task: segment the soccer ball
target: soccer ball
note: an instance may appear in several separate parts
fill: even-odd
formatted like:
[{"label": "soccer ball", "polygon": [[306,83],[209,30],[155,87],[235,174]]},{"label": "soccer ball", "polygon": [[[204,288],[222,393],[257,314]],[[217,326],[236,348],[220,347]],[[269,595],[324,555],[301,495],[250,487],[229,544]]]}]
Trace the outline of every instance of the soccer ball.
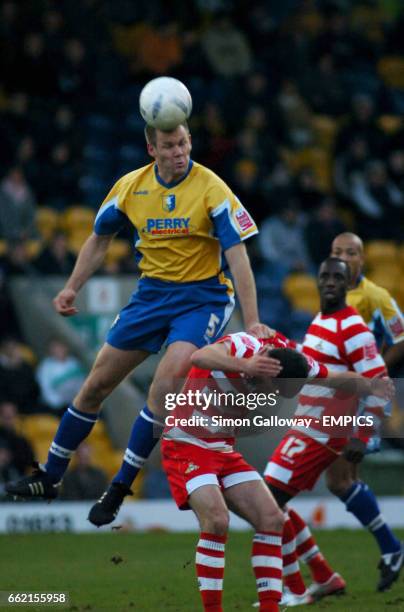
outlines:
[{"label": "soccer ball", "polygon": [[171,77],[158,77],[148,82],[142,90],[140,96],[139,101],[140,113],[148,125],[166,131],[174,129],[191,115],[192,107],[192,98],[186,86],[180,81]]}]

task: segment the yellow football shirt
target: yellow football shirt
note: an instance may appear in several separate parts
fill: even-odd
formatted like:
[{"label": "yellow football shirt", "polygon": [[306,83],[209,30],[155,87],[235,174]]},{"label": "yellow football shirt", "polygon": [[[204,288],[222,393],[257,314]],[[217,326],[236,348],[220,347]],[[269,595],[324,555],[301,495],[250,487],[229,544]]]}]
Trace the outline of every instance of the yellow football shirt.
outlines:
[{"label": "yellow football shirt", "polygon": [[365,277],[362,276],[357,286],[348,292],[347,297],[347,303],[358,311],[375,336],[379,346],[383,340],[389,345],[397,343],[404,340],[404,320],[399,307],[387,290],[377,285]]},{"label": "yellow football shirt", "polygon": [[138,265],[144,276],[175,282],[188,282],[202,280],[218,275],[222,268],[222,252],[258,232],[255,222],[230,189],[215,173],[200,164],[190,161],[187,173],[181,180],[170,184],[164,183],[158,173],[157,167],[154,162],[123,176],[114,186],[104,201],[95,220],[94,231],[100,235],[112,234],[118,231],[128,219],[135,228],[135,245]]}]

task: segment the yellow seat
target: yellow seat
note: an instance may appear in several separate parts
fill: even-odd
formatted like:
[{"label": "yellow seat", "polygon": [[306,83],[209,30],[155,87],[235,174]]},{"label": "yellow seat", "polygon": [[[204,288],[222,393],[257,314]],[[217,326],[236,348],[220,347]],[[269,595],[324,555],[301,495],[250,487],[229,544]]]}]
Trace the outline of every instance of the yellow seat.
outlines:
[{"label": "yellow seat", "polygon": [[285,279],[283,286],[283,291],[294,309],[302,310],[315,315],[319,309],[319,299],[317,287],[315,279],[311,275],[300,273],[293,273]]},{"label": "yellow seat", "polygon": [[43,245],[42,241],[38,240],[27,240],[25,243],[26,251],[29,258],[30,259],[35,259],[39,254],[43,247]]},{"label": "yellow seat", "polygon": [[30,365],[34,367],[36,366],[38,361],[37,357],[32,349],[27,345],[20,343],[19,346],[20,351],[24,360],[25,361]]},{"label": "yellow seat", "polygon": [[308,147],[297,152],[283,151],[283,157],[286,163],[293,174],[297,174],[306,167],[311,168],[316,175],[319,183],[319,186],[322,190],[329,191],[332,185],[332,168],[330,152],[326,148],[316,147]]},{"label": "yellow seat", "polygon": [[52,437],[48,440],[30,440],[33,448],[36,460],[40,463],[44,464],[47,460],[49,449],[50,444],[52,440]]},{"label": "yellow seat", "polygon": [[371,269],[378,267],[381,265],[394,264],[397,262],[397,247],[393,241],[376,240],[365,243],[365,259],[367,266]]},{"label": "yellow seat", "polygon": [[24,417],[22,426],[24,435],[28,437],[32,443],[37,440],[52,440],[59,424],[59,420],[56,416],[50,415],[43,415],[40,414],[36,415],[28,415]]},{"label": "yellow seat", "polygon": [[98,420],[94,426],[87,440],[90,444],[101,439],[102,440],[109,437],[106,431],[106,429],[103,421],[102,420]]},{"label": "yellow seat", "polygon": [[400,268],[396,263],[392,264],[386,264],[382,263],[371,269],[367,275],[373,282],[380,286],[385,288],[394,298],[401,294],[402,284],[402,273]]},{"label": "yellow seat", "polygon": [[334,145],[335,138],[338,127],[337,121],[333,118],[329,116],[325,115],[313,115],[312,120],[312,126],[314,131],[316,143],[318,144],[318,146],[328,150],[332,148]]},{"label": "yellow seat", "polygon": [[64,229],[69,236],[73,236],[76,232],[82,231],[84,233],[90,234],[92,230],[95,217],[95,213],[92,209],[82,206],[71,206],[66,210],[62,216],[61,223]]},{"label": "yellow seat", "polygon": [[127,240],[119,239],[115,238],[110,244],[106,256],[106,263],[113,263],[119,261],[123,259],[130,254],[131,249],[129,244]]},{"label": "yellow seat", "polygon": [[68,238],[68,247],[70,251],[77,255],[84,243],[91,234],[91,230],[89,231],[86,229],[81,228],[70,234]]},{"label": "yellow seat", "polygon": [[56,211],[48,207],[41,207],[37,209],[36,218],[36,223],[43,240],[48,241],[53,235],[58,228],[60,220],[59,215]]},{"label": "yellow seat", "polygon": [[7,250],[7,241],[3,240],[0,240],[0,256],[2,256],[6,254]]},{"label": "yellow seat", "polygon": [[377,121],[378,126],[388,135],[393,134],[399,131],[403,124],[402,117],[395,115],[381,115]]},{"label": "yellow seat", "polygon": [[404,244],[401,244],[397,249],[397,259],[398,263],[400,266],[403,273],[404,275]]},{"label": "yellow seat", "polygon": [[404,58],[400,56],[385,56],[378,62],[377,67],[378,72],[381,78],[387,86],[400,89],[404,89]]}]

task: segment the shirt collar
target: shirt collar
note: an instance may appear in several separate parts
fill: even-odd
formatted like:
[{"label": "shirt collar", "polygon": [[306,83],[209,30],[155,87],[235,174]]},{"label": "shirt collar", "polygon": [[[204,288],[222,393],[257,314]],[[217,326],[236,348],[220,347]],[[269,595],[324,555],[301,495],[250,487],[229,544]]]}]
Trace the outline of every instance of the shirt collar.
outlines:
[{"label": "shirt collar", "polygon": [[167,183],[161,178],[158,172],[158,167],[156,163],[154,166],[155,176],[157,181],[163,186],[167,188],[171,188],[176,186],[186,179],[186,178],[189,174],[193,166],[193,161],[190,159],[186,173],[179,179],[178,180]]}]

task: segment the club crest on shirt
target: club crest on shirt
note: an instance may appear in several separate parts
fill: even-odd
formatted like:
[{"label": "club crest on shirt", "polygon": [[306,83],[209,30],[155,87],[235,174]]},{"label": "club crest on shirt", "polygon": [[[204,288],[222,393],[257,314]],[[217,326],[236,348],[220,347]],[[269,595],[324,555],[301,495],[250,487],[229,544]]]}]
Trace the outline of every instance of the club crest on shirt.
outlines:
[{"label": "club crest on shirt", "polygon": [[371,344],[365,345],[363,349],[364,353],[364,359],[367,360],[372,360],[376,358],[378,354],[376,343],[372,342]]},{"label": "club crest on shirt", "polygon": [[168,195],[163,195],[162,198],[162,204],[163,210],[167,212],[171,212],[175,209],[176,205],[176,197],[173,193]]},{"label": "club crest on shirt", "polygon": [[191,462],[188,465],[187,470],[186,468],[185,474],[188,474],[195,470],[199,469],[200,466],[197,465]]}]

